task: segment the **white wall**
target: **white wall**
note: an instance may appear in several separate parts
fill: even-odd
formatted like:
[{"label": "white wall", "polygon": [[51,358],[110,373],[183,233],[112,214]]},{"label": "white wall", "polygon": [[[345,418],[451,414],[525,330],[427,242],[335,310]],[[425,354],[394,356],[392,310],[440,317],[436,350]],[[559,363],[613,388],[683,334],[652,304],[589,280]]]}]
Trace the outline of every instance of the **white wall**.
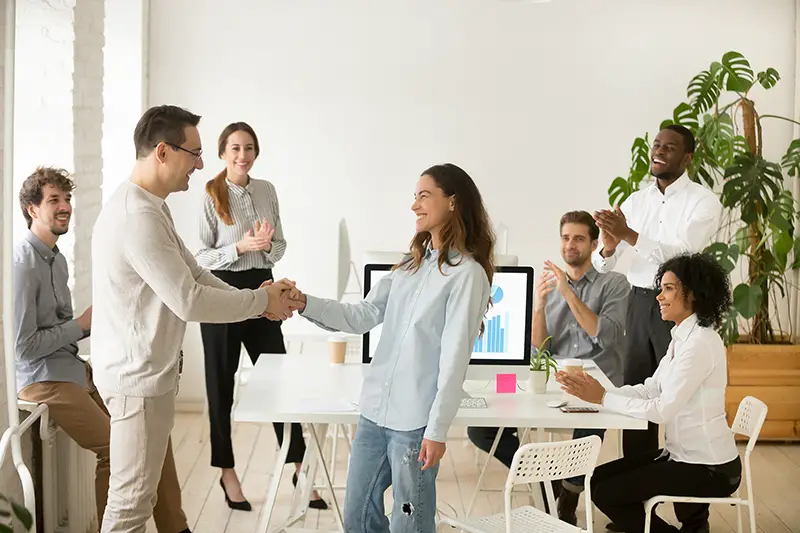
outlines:
[{"label": "white wall", "polygon": [[[307,291],[331,297],[336,287],[336,233],[338,218],[346,216],[356,263],[365,250],[404,250],[413,233],[410,209],[416,177],[431,164],[452,161],[464,167],[478,183],[493,218],[509,226],[508,251],[539,270],[544,259],[558,257],[557,219],[568,209],[596,209],[607,205],[606,189],[614,177],[626,173],[632,138],[656,127],[684,97],[689,78],[732,48],[743,52],[758,69],[774,66],[786,81],[757,100],[762,112],[793,114],[795,9],[793,0],[677,0],[666,2],[635,0],[554,0],[551,4],[494,0],[410,0],[387,2],[364,0],[242,0],[226,10],[215,0],[172,0],[151,3],[149,104],[174,103],[201,114],[206,170],[196,173],[190,192],[169,199],[179,230],[191,248],[197,247],[197,221],[204,183],[221,168],[215,155],[218,132],[230,121],[247,120],[261,137],[262,154],[252,173],[276,183],[289,247],[277,273],[294,278]],[[189,328],[185,348],[192,364],[187,364],[180,396],[185,400],[202,397],[202,351],[197,328]],[[777,124],[764,135],[780,137],[780,150],[789,143],[790,127]]]}]

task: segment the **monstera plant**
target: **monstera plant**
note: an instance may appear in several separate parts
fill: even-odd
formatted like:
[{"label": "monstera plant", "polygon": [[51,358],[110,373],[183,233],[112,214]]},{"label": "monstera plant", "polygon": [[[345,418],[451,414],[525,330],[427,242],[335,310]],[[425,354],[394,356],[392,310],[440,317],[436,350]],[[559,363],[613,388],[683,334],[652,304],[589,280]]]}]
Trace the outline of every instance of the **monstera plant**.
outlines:
[{"label": "monstera plant", "polygon": [[[771,307],[779,298],[798,297],[798,288],[792,281],[792,272],[800,268],[800,238],[795,237],[795,227],[800,211],[791,190],[792,179],[800,179],[800,139],[795,139],[786,147],[780,148],[783,155],[780,161],[769,161],[764,157],[763,128],[769,121],[783,121],[798,124],[793,118],[758,113],[754,100],[760,92],[772,89],[781,79],[774,67],[755,73],[747,59],[740,53],[732,51],[692,78],[687,89],[687,101],[681,102],[661,125],[680,124],[690,129],[696,137],[696,148],[693,161],[687,171],[689,178],[717,192],[724,208],[721,223],[714,242],[706,249],[730,273],[742,264],[742,282],[734,286],[733,305],[729,311],[722,333],[727,345],[738,341],[740,321],[748,323],[747,342],[765,344],[791,341],[791,323],[788,330],[783,328],[778,313],[771,313]],[[627,177],[616,177],[608,190],[611,206],[619,204],[638,188],[650,169],[649,135],[635,139],[631,150],[632,163]]]}]

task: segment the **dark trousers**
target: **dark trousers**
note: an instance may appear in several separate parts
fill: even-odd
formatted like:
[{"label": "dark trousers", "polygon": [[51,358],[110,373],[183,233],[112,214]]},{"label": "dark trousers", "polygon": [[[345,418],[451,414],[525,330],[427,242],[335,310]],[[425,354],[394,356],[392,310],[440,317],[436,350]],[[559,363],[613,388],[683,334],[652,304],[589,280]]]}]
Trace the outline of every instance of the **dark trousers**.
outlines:
[{"label": "dark trousers", "polygon": [[[210,424],[211,466],[223,468],[234,468],[234,459],[231,438],[231,413],[234,389],[234,377],[238,368],[241,349],[243,343],[254,365],[261,353],[286,353],[280,322],[259,318],[236,323],[224,324],[201,323],[201,330],[205,359],[205,374]],[[244,271],[213,271],[214,275],[231,286],[242,289],[257,289],[264,281],[273,279],[271,269],[253,269]],[[291,440],[286,463],[301,463],[305,450],[301,424],[292,424]],[[283,423],[273,423],[279,445],[283,440]]]},{"label": "dark trousers", "polygon": [[[644,502],[653,496],[660,495],[698,497],[727,497],[737,489],[741,478],[741,464],[739,458],[725,465],[711,466],[678,462],[659,457],[661,450],[655,450],[617,460],[597,467],[591,480],[592,498],[594,504],[623,531],[630,533],[643,532],[645,521]],[[695,531],[707,522],[709,515],[708,504],[674,503],[675,514],[683,526],[680,531]],[[678,529],[665,522],[654,513],[651,524],[651,533],[679,533]]]},{"label": "dark trousers", "polygon": [[[671,330],[673,323],[662,320],[656,296],[658,291],[634,286],[629,294],[626,324],[626,333],[627,347],[623,364],[625,386],[640,384],[653,375],[660,361],[666,353],[671,339]],[[625,456],[634,455],[647,451],[658,450],[658,425],[649,421],[647,430],[623,430],[623,452]]]},{"label": "dark trousers", "polygon": [[[505,428],[493,456],[510,469],[512,464],[513,457],[520,445],[516,428]],[[474,445],[488,454],[499,429],[500,428],[493,427],[467,427],[468,438]],[[567,490],[579,493],[583,491],[584,476],[577,476],[554,484],[554,496],[558,497],[562,486]],[[573,434],[573,439],[577,439],[592,435],[596,435],[603,439],[606,429],[574,429]]]}]

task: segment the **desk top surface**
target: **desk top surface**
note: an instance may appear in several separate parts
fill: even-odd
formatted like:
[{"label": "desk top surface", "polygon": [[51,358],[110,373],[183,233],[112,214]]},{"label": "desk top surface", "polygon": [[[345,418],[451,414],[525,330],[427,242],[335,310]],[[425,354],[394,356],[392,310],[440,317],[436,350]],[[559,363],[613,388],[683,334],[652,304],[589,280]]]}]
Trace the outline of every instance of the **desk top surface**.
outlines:
[{"label": "desk top surface", "polygon": [[[284,422],[354,424],[359,420],[358,404],[364,372],[370,369],[358,360],[348,359],[345,364],[335,365],[329,362],[327,349],[303,354],[262,354],[242,387],[234,414],[234,420],[238,422]],[[645,429],[648,422],[602,410],[598,413],[565,413],[546,405],[548,401],[562,399],[565,395],[551,377],[546,394],[535,394],[522,390],[509,394],[496,394],[494,382],[465,382],[464,389],[473,397],[485,397],[487,408],[460,408],[452,424],[459,426],[501,427],[525,427],[557,429],[588,428],[627,429]],[[608,387],[611,382],[598,368],[587,370]],[[570,397],[569,405],[587,405],[577,399]],[[520,382],[517,389],[528,389],[528,382]]]}]

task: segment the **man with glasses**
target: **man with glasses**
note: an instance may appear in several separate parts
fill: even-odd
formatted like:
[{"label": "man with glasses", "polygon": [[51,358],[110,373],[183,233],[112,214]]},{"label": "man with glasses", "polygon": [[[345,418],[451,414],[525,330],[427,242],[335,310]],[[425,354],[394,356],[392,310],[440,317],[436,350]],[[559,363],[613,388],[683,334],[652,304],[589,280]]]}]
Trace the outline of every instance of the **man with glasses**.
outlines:
[{"label": "man with glasses", "polygon": [[134,134],[137,160],[129,180],[124,182],[106,202],[95,224],[92,241],[94,314],[92,342],[95,382],[111,416],[110,464],[111,474],[108,498],[101,533],[144,533],[156,498],[156,489],[174,421],[174,404],[182,361],[181,347],[187,321],[226,323],[264,315],[274,319],[287,319],[297,306],[283,293],[291,288],[280,282],[251,291],[232,288],[199,266],[178,235],[165,200],[170,193],[187,190],[193,170],[203,168],[201,144],[197,125],[201,117],[179,107],[165,105],[148,109],[138,122]]}]

